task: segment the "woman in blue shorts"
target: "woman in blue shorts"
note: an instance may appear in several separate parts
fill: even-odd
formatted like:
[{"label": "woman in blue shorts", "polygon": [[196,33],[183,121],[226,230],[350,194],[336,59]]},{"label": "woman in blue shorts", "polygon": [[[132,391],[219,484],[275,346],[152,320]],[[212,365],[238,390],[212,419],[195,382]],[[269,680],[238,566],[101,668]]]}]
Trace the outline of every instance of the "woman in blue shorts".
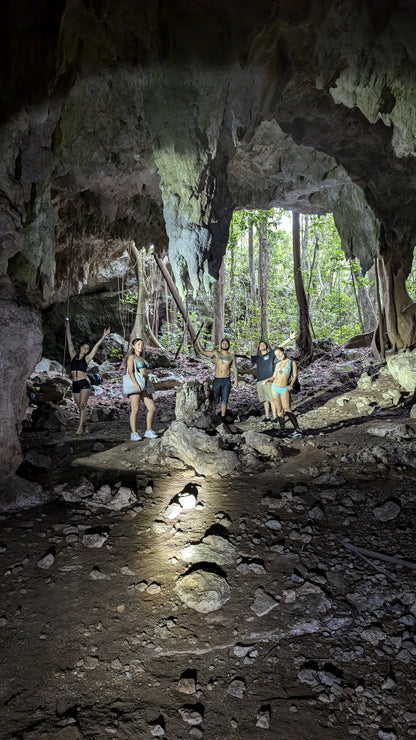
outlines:
[{"label": "woman in blue shorts", "polygon": [[295,428],[291,437],[298,437],[302,434],[295,416],[291,410],[291,403],[290,392],[296,379],[298,374],[297,363],[286,356],[284,348],[278,347],[275,351],[276,362],[273,375],[269,378],[263,381],[264,384],[271,382],[272,396],[276,408],[281,431],[283,434],[285,431],[285,415],[289,418]]}]

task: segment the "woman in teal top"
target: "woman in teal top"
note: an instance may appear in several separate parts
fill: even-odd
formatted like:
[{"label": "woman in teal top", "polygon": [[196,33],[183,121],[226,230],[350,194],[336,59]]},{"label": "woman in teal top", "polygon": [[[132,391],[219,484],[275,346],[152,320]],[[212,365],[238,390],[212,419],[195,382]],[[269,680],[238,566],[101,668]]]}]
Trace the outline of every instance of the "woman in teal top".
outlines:
[{"label": "woman in teal top", "polygon": [[[130,439],[133,441],[140,441],[141,437],[136,430],[137,415],[141,399],[147,409],[146,422],[146,431],[143,437],[150,438],[158,437],[152,429],[152,423],[155,410],[155,404],[152,395],[153,388],[148,377],[149,364],[144,357],[144,344],[143,340],[139,338],[135,338],[132,343],[132,352],[127,361],[127,370],[136,389],[136,391],[128,396],[130,401],[130,422],[131,432]],[[135,369],[145,376],[146,382],[142,391],[134,375]]]},{"label": "woman in teal top", "polygon": [[278,347],[274,353],[277,361],[275,366],[273,375],[263,381],[263,385],[271,381],[272,396],[276,409],[282,434],[285,432],[285,415],[289,418],[295,428],[291,437],[298,437],[302,435],[296,418],[291,409],[291,401],[290,392],[297,377],[298,372],[297,367],[297,363],[286,356],[284,348]]}]

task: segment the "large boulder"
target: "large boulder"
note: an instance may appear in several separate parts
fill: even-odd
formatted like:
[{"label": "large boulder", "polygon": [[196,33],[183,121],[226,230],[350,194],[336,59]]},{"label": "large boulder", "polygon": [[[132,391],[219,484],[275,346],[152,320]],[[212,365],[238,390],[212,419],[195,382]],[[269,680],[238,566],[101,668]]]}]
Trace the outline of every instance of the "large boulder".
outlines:
[{"label": "large boulder", "polygon": [[416,388],[416,349],[406,352],[400,351],[396,354],[387,356],[387,366],[389,371],[395,380],[407,391],[413,393]]},{"label": "large boulder", "polygon": [[184,383],[177,391],[176,395],[175,414],[176,419],[182,421],[189,423],[201,416],[213,414],[215,404],[210,382],[206,380],[203,384],[196,380],[192,380]]},{"label": "large boulder", "polygon": [[41,361],[36,365],[34,372],[31,377],[36,376],[42,373],[46,373],[48,374],[55,373],[63,375],[66,374],[65,368],[57,361],[42,357]]},{"label": "large boulder", "polygon": [[41,374],[33,374],[28,381],[27,386],[28,392],[32,401],[39,405],[50,402],[59,402],[68,397],[72,397],[72,382],[68,377],[55,373],[49,375],[43,373]]},{"label": "large boulder", "polygon": [[162,446],[165,452],[181,460],[195,469],[197,473],[207,476],[226,476],[238,467],[239,461],[237,454],[232,451],[222,449],[220,445],[221,440],[217,437],[208,436],[203,430],[188,427],[182,422],[176,421],[166,431],[162,440]]}]

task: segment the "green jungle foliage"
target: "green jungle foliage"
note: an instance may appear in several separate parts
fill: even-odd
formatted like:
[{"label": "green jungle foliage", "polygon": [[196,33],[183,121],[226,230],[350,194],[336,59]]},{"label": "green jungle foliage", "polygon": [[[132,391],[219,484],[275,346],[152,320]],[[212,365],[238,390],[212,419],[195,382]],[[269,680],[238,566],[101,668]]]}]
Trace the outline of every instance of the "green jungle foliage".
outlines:
[{"label": "green jungle foliage", "polygon": [[[251,343],[253,337],[259,337],[260,315],[258,263],[259,259],[258,224],[266,218],[267,226],[268,256],[267,307],[269,332],[268,339],[271,344],[277,344],[298,327],[298,308],[294,286],[291,223],[290,215],[279,208],[268,211],[239,211],[234,213],[225,263],[225,294],[231,298],[226,302],[226,328],[238,346]],[[301,223],[301,260],[303,280],[309,303],[312,336],[319,338],[332,338],[334,342],[341,343],[362,330],[360,322],[352,278],[353,269],[357,283],[370,288],[372,284],[367,275],[363,277],[358,261],[348,262],[341,248],[340,239],[331,214],[303,217]],[[251,223],[254,227],[253,232],[254,243],[255,301],[250,300],[250,282],[248,260],[248,230]]]},{"label": "green jungle foliage", "polygon": [[[259,229],[262,224],[266,226],[268,263],[267,294],[267,309],[268,340],[273,346],[288,337],[290,332],[298,328],[298,308],[294,284],[291,225],[291,214],[280,209],[242,210],[234,212],[230,228],[229,241],[224,260],[225,288],[225,332],[237,352],[246,353],[256,348],[260,337],[259,248]],[[331,214],[301,217],[301,267],[304,285],[309,304],[311,333],[314,338],[330,338],[336,343],[342,343],[363,330],[357,303],[357,291],[359,286],[367,292],[370,301],[375,306],[373,284],[368,275],[363,275],[358,260],[347,260],[341,248],[340,239]],[[192,347],[181,316],[169,300],[169,323],[166,319],[166,307],[159,306],[160,323],[158,337],[161,345],[172,351],[191,351]],[[208,348],[212,348],[212,326],[214,309],[212,296],[200,295],[194,299],[190,289],[185,301],[189,316],[196,331],[205,323],[200,333],[201,342]],[[153,316],[152,295],[156,279],[152,255],[145,255],[145,275],[149,290],[149,316]],[[138,292],[130,289],[122,296],[123,309],[133,316]],[[254,281],[251,287],[249,268],[249,228],[253,230],[253,247]],[[163,300],[164,290],[157,291],[157,300]]]}]

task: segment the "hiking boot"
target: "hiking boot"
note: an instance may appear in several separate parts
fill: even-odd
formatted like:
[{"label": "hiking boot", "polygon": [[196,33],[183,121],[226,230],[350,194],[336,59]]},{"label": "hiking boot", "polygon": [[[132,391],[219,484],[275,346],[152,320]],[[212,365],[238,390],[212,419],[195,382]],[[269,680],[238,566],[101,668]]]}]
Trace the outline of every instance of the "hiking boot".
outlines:
[{"label": "hiking boot", "polygon": [[268,423],[272,420],[271,419],[270,417],[263,417],[265,418],[261,419],[261,423]]},{"label": "hiking boot", "polygon": [[136,432],[132,432],[134,433],[131,433],[130,438],[131,441],[140,441],[141,439],[140,435]]},{"label": "hiking boot", "polygon": [[299,430],[294,430],[290,436],[293,438],[303,437],[302,436],[302,432]]}]

